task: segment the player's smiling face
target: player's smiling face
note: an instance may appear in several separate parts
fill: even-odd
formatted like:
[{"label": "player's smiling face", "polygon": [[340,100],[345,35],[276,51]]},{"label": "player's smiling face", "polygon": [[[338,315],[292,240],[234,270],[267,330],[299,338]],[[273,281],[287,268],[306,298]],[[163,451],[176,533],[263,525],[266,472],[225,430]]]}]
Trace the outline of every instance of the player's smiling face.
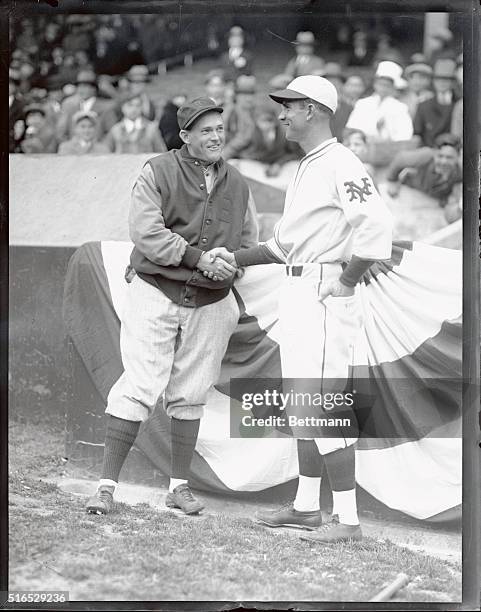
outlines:
[{"label": "player's smiling face", "polygon": [[303,100],[286,100],[281,103],[281,111],[278,116],[278,120],[285,129],[286,138],[291,141],[299,142],[304,136],[309,126],[309,124],[306,117],[307,109]]},{"label": "player's smiling face", "polygon": [[197,120],[192,127],[187,130],[182,130],[180,133],[181,138],[188,146],[189,151],[192,156],[209,163],[217,162],[221,157],[225,142],[224,126],[222,118],[219,112],[214,111],[206,113]]}]

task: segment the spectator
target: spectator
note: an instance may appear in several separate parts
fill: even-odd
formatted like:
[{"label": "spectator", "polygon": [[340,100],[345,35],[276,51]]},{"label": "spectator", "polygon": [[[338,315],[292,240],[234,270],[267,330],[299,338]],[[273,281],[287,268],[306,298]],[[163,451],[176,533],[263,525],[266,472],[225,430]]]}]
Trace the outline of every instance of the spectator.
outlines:
[{"label": "spectator", "polygon": [[413,127],[407,106],[394,97],[395,88],[401,80],[402,70],[401,66],[393,62],[387,61],[379,63],[375,76],[374,85],[374,93],[370,96],[361,99],[356,103],[347,123],[347,127],[359,129],[365,132],[367,138],[377,141],[396,141],[409,140],[413,133]]},{"label": "spectator", "polygon": [[97,77],[93,71],[79,71],[76,81],[76,90],[75,94],[64,99],[61,106],[61,111],[57,126],[57,136],[60,141],[66,140],[72,137],[72,118],[74,114],[80,110],[84,111],[89,110],[96,112],[99,118],[98,127],[97,126],[99,139],[115,124],[117,117],[115,110],[115,103],[110,100],[101,99],[98,95],[98,90]]},{"label": "spectator", "polygon": [[221,60],[223,65],[228,67],[233,79],[237,78],[240,75],[252,75],[253,54],[245,48],[245,38],[243,29],[238,26],[234,26],[229,30],[228,45],[228,51],[222,55]]},{"label": "spectator", "polygon": [[27,154],[55,153],[57,149],[57,142],[54,130],[47,124],[45,111],[42,106],[33,104],[26,107],[24,117],[25,129],[19,144],[20,151]]},{"label": "spectator", "polygon": [[312,32],[297,32],[295,43],[296,57],[289,61],[284,71],[284,74],[291,76],[291,80],[299,76],[319,73],[325,68],[325,63],[323,59],[315,55],[315,38]]},{"label": "spectator", "polygon": [[401,65],[405,62],[400,51],[396,48],[391,45],[391,36],[387,33],[381,33],[378,39],[377,48],[372,61],[374,66],[377,66],[382,61],[391,61]]},{"label": "spectator", "polygon": [[[25,103],[18,91],[19,78],[18,77],[18,73],[11,71],[9,73],[9,101],[8,99],[9,107],[9,152],[14,152],[17,145],[17,134],[19,128],[15,128],[16,123],[23,120]],[[23,126],[22,128],[22,134],[23,132]]]},{"label": "spectator", "polygon": [[357,30],[353,36],[353,45],[351,53],[348,59],[348,66],[371,66],[373,61],[373,51],[371,47],[367,33],[363,30]]},{"label": "spectator", "polygon": [[441,207],[450,206],[445,212],[448,221],[453,221],[453,210],[458,210],[459,192],[454,187],[462,182],[462,172],[459,160],[460,143],[459,139],[451,134],[443,134],[437,137],[433,148],[425,147],[412,151],[399,152],[389,166],[387,177],[389,182],[387,190],[390,196],[394,198],[398,196],[402,183],[412,188],[420,191],[438,200]]},{"label": "spectator", "polygon": [[123,101],[121,105],[122,119],[112,127],[105,139],[105,143],[111,152],[118,153],[134,153],[165,152],[167,149],[164,141],[161,136],[157,124],[142,117],[142,99],[140,95],[130,93]]},{"label": "spectator", "polygon": [[58,155],[73,155],[96,154],[106,154],[110,153],[108,147],[103,143],[97,142],[97,126],[98,118],[95,112],[89,111],[79,111],[72,117],[73,131],[73,138],[60,144],[58,150]]},{"label": "spectator", "polygon": [[66,54],[70,52],[73,56],[79,50],[85,51],[89,58],[92,51],[92,37],[88,27],[89,16],[80,15],[69,15],[66,19],[66,25],[70,28],[70,32],[63,37],[62,46]]},{"label": "spectator", "polygon": [[406,92],[401,96],[400,100],[406,104],[408,108],[411,117],[414,118],[419,104],[427,100],[431,99],[434,95],[431,89],[431,83],[433,71],[431,67],[426,63],[412,63],[405,70],[405,75],[408,85]]},{"label": "spectator", "polygon": [[357,101],[364,95],[366,88],[365,84],[361,76],[355,74],[346,78],[343,88],[343,96],[346,101],[353,106],[354,106]]},{"label": "spectator", "polygon": [[345,79],[343,75],[343,71],[341,65],[336,62],[327,62],[324,69],[320,75],[330,81],[336,88],[338,95],[338,103],[336,111],[331,118],[330,124],[332,135],[341,141],[346,124],[354,106],[346,100],[343,93],[343,87]]},{"label": "spectator", "polygon": [[204,83],[206,96],[212,99],[218,106],[222,106],[226,103],[227,91],[227,82],[225,74],[223,70],[215,69],[217,70],[211,70],[207,75]]},{"label": "spectator", "polygon": [[462,96],[463,86],[463,56],[461,53],[457,59],[456,75],[457,85],[457,90],[459,93],[459,98],[455,103],[453,109],[451,121],[451,127],[450,132],[459,138],[462,143],[463,137],[463,100]]},{"label": "spectator", "polygon": [[235,85],[235,101],[224,108],[224,125],[226,133],[226,144],[224,148],[223,155],[223,159],[235,158],[239,157],[245,149],[251,145],[253,140],[255,129],[255,124],[253,115],[255,94],[256,90],[256,80],[254,76],[241,75],[237,79]]},{"label": "spectator", "polygon": [[433,74],[433,82],[435,94],[432,98],[419,104],[416,113],[414,120],[414,133],[424,146],[433,146],[435,140],[438,135],[449,132],[451,125],[452,116],[455,100],[455,96],[454,89],[456,81],[455,70],[456,66],[454,61],[449,59],[440,59],[435,63]]},{"label": "spectator", "polygon": [[185,103],[187,98],[185,94],[179,94],[168,101],[164,107],[162,115],[159,124],[159,128],[166,146],[168,150],[181,148],[183,144],[184,144],[179,135],[179,129],[177,117],[177,111]]},{"label": "spectator", "polygon": [[342,142],[349,149],[363,162],[364,166],[373,179],[375,172],[373,166],[368,161],[368,150],[366,134],[361,129],[351,129],[347,128],[344,132]]},{"label": "spectator", "polygon": [[266,175],[272,177],[278,176],[283,166],[286,162],[291,160],[300,159],[303,155],[302,151],[296,143],[287,141],[284,132],[277,119],[277,110],[271,105],[267,103],[257,107],[254,111],[255,128],[252,139],[249,145],[243,150],[239,156],[245,159],[251,159],[262,163],[267,164]]},{"label": "spectator", "polygon": [[429,60],[432,66],[440,59],[450,59],[454,61],[456,57],[456,52],[452,46],[453,36],[452,32],[447,28],[440,28],[428,37],[428,48],[430,49]]},{"label": "spectator", "polygon": [[146,86],[149,81],[150,83],[150,76],[147,66],[143,65],[133,65],[128,71],[126,76],[129,82],[129,91],[133,94],[138,95],[142,101],[142,114],[147,120],[152,121],[155,119],[156,113],[156,109],[153,102],[146,92]]}]

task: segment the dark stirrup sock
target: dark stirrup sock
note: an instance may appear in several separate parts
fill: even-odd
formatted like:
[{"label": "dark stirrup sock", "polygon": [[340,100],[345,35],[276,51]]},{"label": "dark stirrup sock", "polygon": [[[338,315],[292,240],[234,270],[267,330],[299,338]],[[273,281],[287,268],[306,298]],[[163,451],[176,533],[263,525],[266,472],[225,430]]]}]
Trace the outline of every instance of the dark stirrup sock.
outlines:
[{"label": "dark stirrup sock", "polygon": [[183,420],[172,417],[171,420],[171,471],[170,475],[172,478],[188,480],[190,475],[190,467],[198,436],[200,423],[200,419],[190,420]]},{"label": "dark stirrup sock", "polygon": [[104,454],[101,478],[112,480],[118,482],[120,472],[127,456],[137,436],[139,429],[141,423],[123,419],[107,414],[108,418],[105,440]]},{"label": "dark stirrup sock", "polygon": [[309,440],[297,439],[297,448],[299,468],[299,474],[303,476],[312,477],[321,477],[324,463],[321,455],[314,440]]},{"label": "dark stirrup sock", "polygon": [[324,455],[323,456],[332,491],[347,491],[355,488],[355,455],[354,446],[352,445]]}]

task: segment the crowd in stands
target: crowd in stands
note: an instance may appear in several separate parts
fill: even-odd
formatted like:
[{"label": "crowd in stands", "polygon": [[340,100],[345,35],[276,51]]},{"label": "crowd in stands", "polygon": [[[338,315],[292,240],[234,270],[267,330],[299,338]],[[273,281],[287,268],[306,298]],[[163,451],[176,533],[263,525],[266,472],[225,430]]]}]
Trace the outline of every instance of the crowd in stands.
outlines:
[{"label": "crowd in stands", "polygon": [[[21,19],[10,30],[9,110],[9,150],[16,153],[57,153],[61,155],[162,152],[180,146],[176,113],[187,97],[184,92],[161,104],[148,94],[148,83],[153,79],[162,80],[162,62],[177,52],[168,34],[172,24],[166,16],[104,16],[60,15],[52,18]],[[395,143],[388,172],[389,192],[395,198],[403,183],[437,198],[450,221],[460,215],[461,180],[463,59],[449,30],[441,29],[432,35],[430,56],[415,53],[408,58],[394,45],[388,33],[380,34],[374,46],[367,32],[361,28],[353,32],[343,25],[337,29],[335,43],[336,59],[319,53],[315,32],[299,31],[292,44],[292,55],[282,71],[271,75],[269,88],[282,89],[295,77],[307,74],[321,75],[334,83],[339,95],[339,106],[331,121],[333,134],[367,163],[374,163],[372,150],[388,151],[391,143]],[[256,56],[243,29],[236,25],[221,33],[208,24],[203,28],[187,31],[182,42],[185,49],[203,48],[217,61],[217,67],[205,75],[203,93],[223,106],[226,135],[225,159],[252,159],[266,164],[266,174],[276,177],[286,162],[300,158],[303,154],[297,145],[287,142],[278,123],[276,105],[257,100]]]}]

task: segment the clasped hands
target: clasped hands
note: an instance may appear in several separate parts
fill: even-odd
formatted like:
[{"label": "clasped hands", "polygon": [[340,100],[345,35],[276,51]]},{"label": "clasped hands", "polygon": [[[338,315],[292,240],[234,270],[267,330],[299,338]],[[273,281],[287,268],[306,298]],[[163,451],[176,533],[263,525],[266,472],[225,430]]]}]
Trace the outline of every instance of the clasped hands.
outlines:
[{"label": "clasped hands", "polygon": [[230,279],[235,275],[240,276],[242,275],[242,270],[237,266],[234,254],[229,251],[224,247],[216,247],[202,254],[197,264],[197,268],[202,272],[204,276],[214,281]]}]

